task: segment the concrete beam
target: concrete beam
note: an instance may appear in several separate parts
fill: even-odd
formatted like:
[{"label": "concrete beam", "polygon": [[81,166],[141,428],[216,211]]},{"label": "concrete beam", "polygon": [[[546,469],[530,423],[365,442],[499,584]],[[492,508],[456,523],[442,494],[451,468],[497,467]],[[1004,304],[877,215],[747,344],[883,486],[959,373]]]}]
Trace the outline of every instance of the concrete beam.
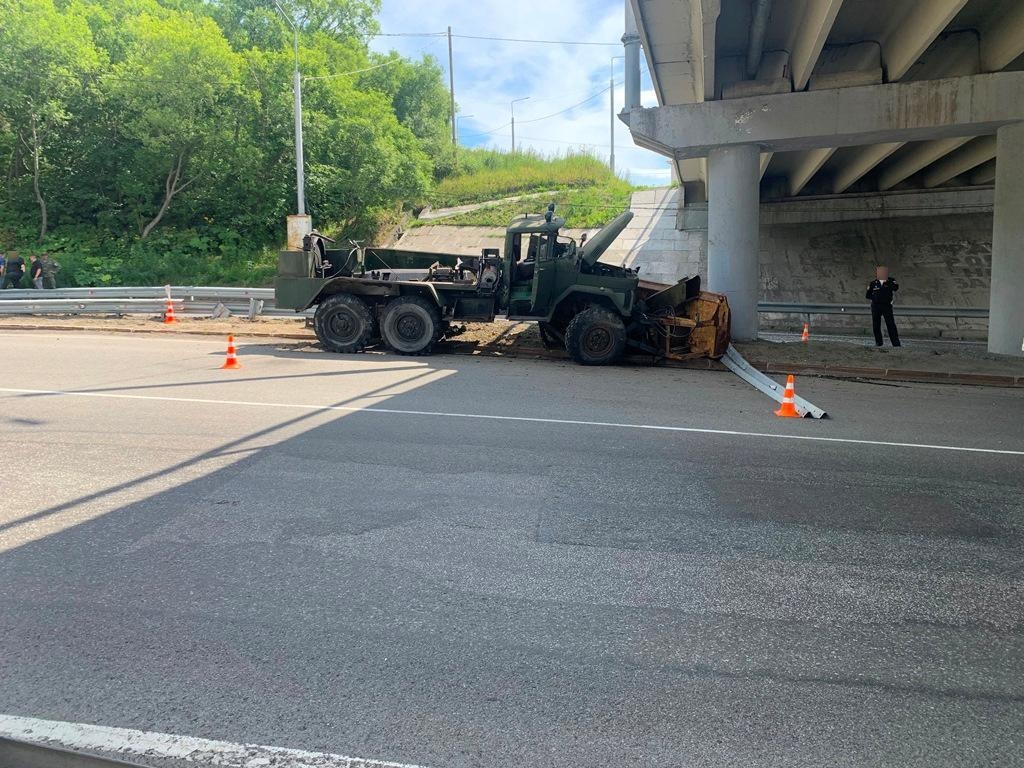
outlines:
[{"label": "concrete beam", "polygon": [[830,73],[814,74],[810,79],[808,87],[811,90],[824,90],[837,88],[878,85],[884,82],[883,70],[879,67],[877,68]]},{"label": "concrete beam", "polygon": [[678,158],[707,156],[712,149],[733,145],[756,144],[762,152],[798,151],[822,148],[993,134],[999,127],[1024,120],[1024,72],[1007,72],[947,79],[795,93],[633,110],[625,114],[636,144]]},{"label": "concrete beam", "polygon": [[967,4],[967,0],[927,0],[927,2],[916,2],[911,4],[911,9],[896,29],[888,35],[882,45],[883,63],[889,82],[896,81],[903,77],[924,52],[949,24],[959,11]]},{"label": "concrete beam", "polygon": [[694,6],[699,7],[703,62],[703,73],[704,99],[709,100],[715,98],[716,88],[716,69],[717,53],[716,46],[718,18],[720,14],[721,0],[689,0]]},{"label": "concrete beam", "polygon": [[958,137],[954,138],[927,142],[916,147],[904,154],[894,163],[882,171],[879,177],[879,189],[883,191],[888,190],[918,172],[967,143],[973,137]]},{"label": "concrete beam", "polygon": [[793,89],[798,92],[806,87],[836,18],[843,4],[843,0],[809,0],[802,17],[800,26],[791,45],[790,65]]},{"label": "concrete beam", "polygon": [[[978,74],[979,70],[979,52],[978,35],[973,29],[944,36],[941,43],[930,47],[926,53],[909,71],[906,78],[912,80],[922,80]],[[848,155],[843,165],[836,170],[834,192],[840,193],[870,172],[904,145],[902,141],[865,147]],[[919,148],[912,163],[902,163],[902,171],[891,175],[900,177],[884,188],[885,190],[961,145],[967,139],[957,139],[944,142],[932,142]],[[810,87],[814,88],[817,77],[812,77]],[[923,160],[918,164],[918,157]]]},{"label": "concrete beam", "polygon": [[1024,53],[1024,3],[1014,2],[1006,13],[994,19],[981,30],[981,63],[983,71],[994,72],[1004,68]]},{"label": "concrete beam", "polygon": [[839,194],[845,191],[898,149],[904,146],[904,142],[892,142],[883,144],[871,145],[858,148],[837,171],[833,181],[833,194]]},{"label": "concrete beam", "polygon": [[925,187],[930,188],[938,186],[996,157],[997,141],[995,134],[978,138],[934,164],[925,173],[922,180]]},{"label": "concrete beam", "polygon": [[717,24],[721,0],[678,0],[653,2],[641,0],[626,0],[630,4],[659,103],[664,104],[685,104],[698,102],[715,97],[715,47]]},{"label": "concrete beam", "polygon": [[997,161],[994,157],[993,159],[979,166],[972,171],[968,178],[968,183],[975,186],[992,184],[995,180],[996,176],[996,171]]},{"label": "concrete beam", "polygon": [[811,179],[837,150],[832,147],[823,147],[803,153],[793,170],[787,182],[789,195],[793,197],[797,196]]},{"label": "concrete beam", "polygon": [[760,171],[759,178],[763,179],[765,173],[775,153],[768,152],[760,154]]}]

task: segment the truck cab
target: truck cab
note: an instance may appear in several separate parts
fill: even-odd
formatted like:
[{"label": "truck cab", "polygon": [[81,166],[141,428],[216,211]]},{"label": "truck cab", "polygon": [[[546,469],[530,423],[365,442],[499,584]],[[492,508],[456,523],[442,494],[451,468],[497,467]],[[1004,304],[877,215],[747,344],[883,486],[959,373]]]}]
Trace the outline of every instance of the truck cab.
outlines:
[{"label": "truck cab", "polygon": [[529,319],[546,318],[550,314],[552,294],[556,286],[564,283],[578,272],[576,240],[559,235],[565,220],[545,214],[524,217],[511,222],[507,229],[505,243],[505,269],[508,276],[508,295],[506,301],[506,312],[509,319]]}]

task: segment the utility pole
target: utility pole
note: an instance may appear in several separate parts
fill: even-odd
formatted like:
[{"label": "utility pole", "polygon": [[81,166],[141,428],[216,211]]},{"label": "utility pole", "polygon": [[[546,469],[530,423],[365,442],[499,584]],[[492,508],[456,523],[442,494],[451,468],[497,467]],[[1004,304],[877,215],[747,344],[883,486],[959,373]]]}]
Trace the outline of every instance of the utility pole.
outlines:
[{"label": "utility pole", "polygon": [[295,65],[293,81],[294,104],[295,140],[297,191],[297,214],[305,216],[304,173],[304,158],[302,112],[301,77],[300,73],[298,48],[299,42],[298,29],[294,28],[294,51]]},{"label": "utility pole", "polygon": [[511,148],[513,155],[516,151],[515,138],[515,127],[514,108],[514,104],[523,101],[527,100],[531,97],[527,96],[510,101],[511,119]]},{"label": "utility pole", "polygon": [[458,145],[457,127],[455,113],[454,72],[453,65],[453,56],[452,29],[450,25],[447,28],[448,53],[449,69],[450,91],[450,118],[452,129],[452,141],[453,145]]},{"label": "utility pole", "polygon": [[295,138],[296,172],[297,188],[297,214],[301,216],[305,214],[304,177],[304,160],[302,122],[302,111],[301,78],[299,60],[299,30],[293,21],[285,12],[277,0],[274,0],[274,4],[292,29],[293,33],[294,65],[293,83]]}]

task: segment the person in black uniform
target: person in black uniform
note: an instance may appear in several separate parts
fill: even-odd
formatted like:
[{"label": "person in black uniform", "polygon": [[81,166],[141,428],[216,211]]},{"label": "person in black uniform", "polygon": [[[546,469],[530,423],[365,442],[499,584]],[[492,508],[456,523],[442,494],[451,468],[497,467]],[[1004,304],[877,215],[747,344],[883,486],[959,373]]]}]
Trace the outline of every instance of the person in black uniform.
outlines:
[{"label": "person in black uniform", "polygon": [[889,269],[885,266],[877,266],[876,271],[876,278],[869,283],[866,293],[866,297],[871,303],[872,325],[876,347],[883,347],[883,339],[881,329],[881,319],[885,319],[887,333],[892,347],[901,347],[893,312],[893,301],[895,292],[899,290],[899,285],[889,274]]}]

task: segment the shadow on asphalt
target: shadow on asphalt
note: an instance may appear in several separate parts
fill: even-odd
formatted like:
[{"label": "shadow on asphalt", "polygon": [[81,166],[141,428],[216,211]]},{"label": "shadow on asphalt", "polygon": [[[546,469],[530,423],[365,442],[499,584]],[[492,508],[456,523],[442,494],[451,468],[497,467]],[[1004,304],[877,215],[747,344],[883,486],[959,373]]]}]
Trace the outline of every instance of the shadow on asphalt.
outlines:
[{"label": "shadow on asphalt", "polygon": [[[1014,578],[1021,561],[1021,517],[1004,502],[1012,473],[978,477],[971,467],[932,466],[922,453],[897,471],[867,450],[850,459],[801,444],[773,456],[750,444],[722,446],[683,435],[641,436],[588,428],[349,413],[263,448],[244,446],[324,414],[307,411],[165,468],[53,506],[6,527],[42,520],[208,459],[239,455],[231,465],[0,555],[2,594],[0,699],[19,714],[355,754],[432,765],[677,765],[688,756],[710,765],[750,764],[773,756],[804,764],[860,763],[879,753],[904,766],[931,754],[957,761],[1002,763],[1001,737],[1015,732],[1024,695],[1018,673],[1022,644],[1020,629],[993,625],[985,605],[960,604],[956,585],[972,579]],[[394,383],[333,404],[384,394],[381,408],[416,410],[426,387],[458,388],[458,361],[416,357],[407,382],[426,382],[410,393],[388,394]],[[260,344],[260,354],[291,357],[309,353]],[[260,378],[338,377],[340,371]],[[441,368],[455,372],[438,384],[428,380]],[[80,391],[137,390],[175,384]]]}]

